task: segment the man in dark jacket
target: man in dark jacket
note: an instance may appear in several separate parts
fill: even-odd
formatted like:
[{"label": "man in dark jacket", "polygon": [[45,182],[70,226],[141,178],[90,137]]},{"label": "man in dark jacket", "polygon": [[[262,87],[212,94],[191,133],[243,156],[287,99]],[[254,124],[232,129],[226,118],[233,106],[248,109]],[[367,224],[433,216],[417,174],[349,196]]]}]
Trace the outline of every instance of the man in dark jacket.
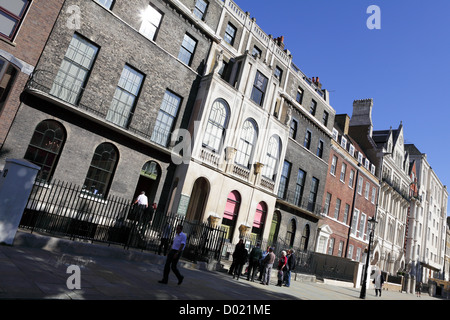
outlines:
[{"label": "man in dark jacket", "polygon": [[243,267],[247,261],[248,256],[248,252],[244,245],[241,246],[236,246],[236,249],[233,255],[233,260],[237,259],[236,260],[235,267],[234,266],[233,280],[236,276],[238,281],[242,272]]},{"label": "man in dark jacket", "polygon": [[262,257],[262,251],[258,242],[257,244],[252,250],[250,253],[249,258],[249,264],[248,271],[247,280],[250,280],[250,276],[253,283],[254,279],[254,278],[260,262],[259,262]]},{"label": "man in dark jacket", "polygon": [[290,286],[291,274],[292,270],[293,272],[295,268],[295,257],[294,252],[291,248],[289,251],[288,249],[288,261],[286,267],[287,270],[285,271],[284,278],[285,286],[288,287]]},{"label": "man in dark jacket", "polygon": [[265,267],[264,270],[263,278],[261,284],[269,285],[270,277],[272,268],[276,258],[275,254],[273,252],[273,248],[270,247],[269,249],[269,253],[265,257],[263,262]]}]

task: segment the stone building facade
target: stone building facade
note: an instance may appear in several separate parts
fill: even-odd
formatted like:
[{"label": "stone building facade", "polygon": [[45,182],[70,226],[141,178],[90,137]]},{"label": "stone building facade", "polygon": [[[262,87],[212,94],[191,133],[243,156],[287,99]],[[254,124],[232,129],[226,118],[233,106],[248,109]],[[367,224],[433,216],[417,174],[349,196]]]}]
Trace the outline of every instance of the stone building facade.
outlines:
[{"label": "stone building facade", "polygon": [[[176,143],[172,139],[172,133],[175,128],[187,127],[198,87],[214,38],[207,25],[202,22],[202,27],[193,23],[180,2],[135,0],[131,1],[73,1],[65,2],[31,79],[27,87],[15,119],[2,149],[9,150],[7,157],[27,159],[41,166],[40,179],[44,183],[53,179],[66,181],[83,186],[83,191],[102,197],[112,195],[132,199],[141,191],[146,191],[150,201],[160,203],[159,209],[164,210],[167,192],[173,173],[172,149]],[[3,163],[6,155],[0,156]]]},{"label": "stone building facade", "polygon": [[411,162],[416,167],[416,172],[412,177],[414,184],[417,185],[417,192],[412,198],[409,214],[406,247],[406,254],[407,270],[414,280],[426,283],[430,278],[443,279],[444,275],[446,246],[447,214],[448,192],[446,186],[444,186],[428,162],[426,154],[422,153],[414,144],[405,144],[405,149],[408,150]]}]

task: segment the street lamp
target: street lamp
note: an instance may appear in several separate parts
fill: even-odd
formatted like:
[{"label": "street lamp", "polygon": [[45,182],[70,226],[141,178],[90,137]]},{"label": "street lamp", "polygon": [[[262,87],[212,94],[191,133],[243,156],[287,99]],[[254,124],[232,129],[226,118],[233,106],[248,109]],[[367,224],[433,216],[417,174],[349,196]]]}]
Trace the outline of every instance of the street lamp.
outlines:
[{"label": "street lamp", "polygon": [[367,271],[368,272],[370,257],[371,246],[373,238],[375,227],[377,222],[374,217],[372,217],[368,220],[369,236],[369,240],[367,252],[366,262],[363,280],[362,289],[361,287],[360,297],[361,299],[365,299],[366,293]]}]

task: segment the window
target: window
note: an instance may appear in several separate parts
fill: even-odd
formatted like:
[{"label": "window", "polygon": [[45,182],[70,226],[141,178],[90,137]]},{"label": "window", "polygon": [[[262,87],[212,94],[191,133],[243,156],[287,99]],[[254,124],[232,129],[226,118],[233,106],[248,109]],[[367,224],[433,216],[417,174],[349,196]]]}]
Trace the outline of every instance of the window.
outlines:
[{"label": "window", "polygon": [[328,120],[329,116],[328,112],[324,111],[323,114],[322,122],[324,126],[327,126],[328,124]]},{"label": "window", "polygon": [[185,34],[180,51],[178,57],[178,59],[182,61],[184,63],[189,66],[191,64],[193,55],[194,54],[197,43],[197,41],[189,35]]},{"label": "window", "polygon": [[232,191],[228,196],[226,205],[223,217],[222,224],[226,232],[225,238],[231,240],[234,233],[235,225],[236,227],[237,218],[239,213],[241,198],[240,194],[236,191]]},{"label": "window", "polygon": [[110,10],[111,9],[114,2],[114,0],[94,0],[98,3],[104,7]]},{"label": "window", "polygon": [[301,203],[303,194],[304,186],[306,175],[305,171],[299,169],[297,177],[296,187],[295,192],[294,199],[294,203],[299,206],[301,206]]},{"label": "window", "polygon": [[238,164],[248,168],[250,166],[251,160],[253,154],[254,146],[256,145],[257,135],[257,128],[256,123],[252,120],[246,120],[243,126],[243,128],[239,142],[236,154],[235,162]]},{"label": "window", "polygon": [[361,195],[362,193],[363,182],[363,178],[361,177],[359,177],[358,180],[357,192]]},{"label": "window", "polygon": [[355,148],[353,144],[350,144],[349,151],[350,154],[353,158],[354,156]]},{"label": "window", "polygon": [[331,200],[332,195],[331,194],[327,192],[327,193],[324,206],[324,214],[327,215],[328,215],[329,211],[329,208]]},{"label": "window", "polygon": [[337,221],[339,217],[341,203],[341,199],[337,198],[336,200],[336,204],[335,208],[334,217]]},{"label": "window", "polygon": [[310,188],[310,193],[308,201],[308,210],[312,212],[313,212],[315,208],[317,195],[318,192],[319,180],[313,176]]},{"label": "window", "polygon": [[31,1],[23,0],[17,0],[13,1],[9,0],[0,0],[0,35],[8,40],[12,41],[16,35],[20,25],[24,18]]},{"label": "window", "polygon": [[303,90],[300,88],[298,88],[297,92],[296,101],[300,104],[302,104],[303,96]]},{"label": "window", "polygon": [[139,93],[144,79],[144,75],[126,64],[121,75],[113,98],[106,117],[107,120],[112,122],[121,127],[127,128],[131,120]]},{"label": "window", "polygon": [[205,132],[203,140],[203,146],[208,148],[215,152],[219,152],[224,139],[229,115],[229,110],[228,106],[224,100],[219,99],[214,102],[211,110],[207,126]]},{"label": "window", "polygon": [[349,187],[352,188],[353,188],[353,184],[355,173],[356,172],[352,169],[351,168],[349,179]]},{"label": "window", "polygon": [[258,240],[262,238],[265,222],[267,215],[267,207],[266,203],[262,202],[261,202],[259,203],[258,203],[254,218],[252,230],[252,234],[256,234]]},{"label": "window", "polygon": [[104,198],[109,190],[116,167],[118,159],[118,152],[114,145],[110,143],[102,143],[96,148],[84,183],[82,191],[94,195]]},{"label": "window", "polygon": [[335,177],[336,172],[337,160],[338,160],[337,156],[333,156],[331,165],[330,170],[330,174],[334,175]]},{"label": "window", "polygon": [[323,154],[324,142],[321,140],[319,140],[318,146],[316,154],[319,158],[322,158]]},{"label": "window", "polygon": [[311,102],[310,109],[310,113],[313,115],[315,115],[317,106],[317,104],[313,99]]},{"label": "window", "polygon": [[224,40],[231,45],[233,45],[235,40],[237,29],[230,23],[228,23],[228,24],[225,31]]},{"label": "window", "polygon": [[203,20],[209,3],[203,0],[196,0],[195,7],[193,12],[195,16],[196,16],[200,19]]},{"label": "window", "polygon": [[41,168],[37,176],[37,180],[45,182],[49,182],[51,179],[64,144],[66,137],[65,129],[61,124],[53,120],[46,120],[39,123],[36,127],[25,154],[24,159],[28,160],[33,163],[41,167]]},{"label": "window", "polygon": [[170,140],[170,137],[174,124],[181,102],[181,98],[175,94],[167,90],[165,93],[160,109],[158,113],[156,121],[155,126],[152,133],[151,140],[156,143],[163,146],[167,146]]},{"label": "window", "polygon": [[365,225],[366,215],[363,213],[361,213],[361,215],[359,225],[357,236],[361,238],[363,238],[365,230]]},{"label": "window", "polygon": [[151,40],[155,40],[158,31],[161,24],[162,17],[163,15],[161,12],[151,5],[148,5],[147,9],[143,12],[142,17],[142,24],[141,24],[139,32],[146,37]]},{"label": "window", "polygon": [[98,47],[87,40],[78,34],[74,34],[59,70],[51,88],[50,94],[55,96],[71,104],[77,104],[87,82],[87,80],[95,59],[98,52]]},{"label": "window", "polygon": [[261,106],[262,106],[264,100],[265,92],[267,87],[268,79],[263,74],[258,71],[257,71],[255,79],[253,86],[253,89],[251,95],[251,99],[256,103]]},{"label": "window", "polygon": [[371,203],[375,204],[376,196],[376,189],[374,186],[372,189]]},{"label": "window", "polygon": [[291,163],[287,162],[289,161],[284,161],[284,163],[281,175],[279,188],[278,193],[278,197],[282,199],[286,199],[287,192],[289,179],[291,167]]},{"label": "window", "polygon": [[275,180],[275,175],[277,171],[278,164],[280,153],[280,141],[279,137],[274,135],[269,140],[268,146],[267,149],[266,158],[263,169],[262,175],[270,179]]},{"label": "window", "polygon": [[311,139],[311,135],[312,135],[311,131],[307,130],[305,136],[304,143],[304,147],[309,150],[310,149]]},{"label": "window", "polygon": [[343,221],[346,225],[348,222],[348,216],[350,208],[350,205],[346,203],[344,212]]},{"label": "window", "polygon": [[336,141],[338,141],[338,131],[334,128],[333,127],[332,134],[332,138]]},{"label": "window", "polygon": [[330,255],[334,254],[333,253],[335,240],[334,238],[330,238],[329,241],[327,254]]},{"label": "window", "polygon": [[11,89],[15,82],[16,77],[18,73],[18,71],[14,65],[5,60],[0,57],[0,115],[5,103]]},{"label": "window", "polygon": [[347,144],[347,140],[343,135],[341,138],[341,147],[345,149],[346,149]]},{"label": "window", "polygon": [[283,72],[282,69],[277,66],[276,67],[274,73],[275,78],[277,79],[281,82]]},{"label": "window", "polygon": [[254,46],[252,52],[252,56],[255,58],[261,58],[262,54],[261,48],[260,50],[257,46]]},{"label": "window", "polygon": [[354,210],[353,219],[351,223],[351,235],[356,236],[357,228],[358,219],[359,215],[359,210],[356,209]]},{"label": "window", "polygon": [[366,182],[365,191],[365,199],[367,199],[368,201],[369,197],[370,187],[370,183],[368,182]]},{"label": "window", "polygon": [[290,128],[289,137],[295,140],[296,138],[297,131],[298,125],[298,124],[297,120],[293,119],[291,121]]},{"label": "window", "polygon": [[348,166],[344,163],[342,163],[340,177],[340,181],[344,183],[345,181],[346,167]]}]

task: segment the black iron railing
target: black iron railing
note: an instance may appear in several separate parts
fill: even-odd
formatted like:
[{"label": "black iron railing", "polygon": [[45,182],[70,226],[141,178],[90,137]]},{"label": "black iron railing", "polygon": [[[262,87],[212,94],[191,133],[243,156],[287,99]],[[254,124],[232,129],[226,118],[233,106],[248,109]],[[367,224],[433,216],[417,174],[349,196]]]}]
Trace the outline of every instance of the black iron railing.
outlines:
[{"label": "black iron railing", "polygon": [[102,198],[79,187],[70,183],[58,181],[47,184],[35,182],[20,223],[21,228],[46,234],[74,239],[82,239],[90,241],[121,245],[125,248],[137,248],[150,251],[157,252],[167,224],[170,228],[169,239],[173,239],[177,225],[181,224],[187,236],[187,242],[183,257],[193,261],[205,261],[220,260],[225,235],[224,231],[207,223],[202,223],[187,221],[184,216],[154,212],[133,205],[131,200],[110,196]]}]

